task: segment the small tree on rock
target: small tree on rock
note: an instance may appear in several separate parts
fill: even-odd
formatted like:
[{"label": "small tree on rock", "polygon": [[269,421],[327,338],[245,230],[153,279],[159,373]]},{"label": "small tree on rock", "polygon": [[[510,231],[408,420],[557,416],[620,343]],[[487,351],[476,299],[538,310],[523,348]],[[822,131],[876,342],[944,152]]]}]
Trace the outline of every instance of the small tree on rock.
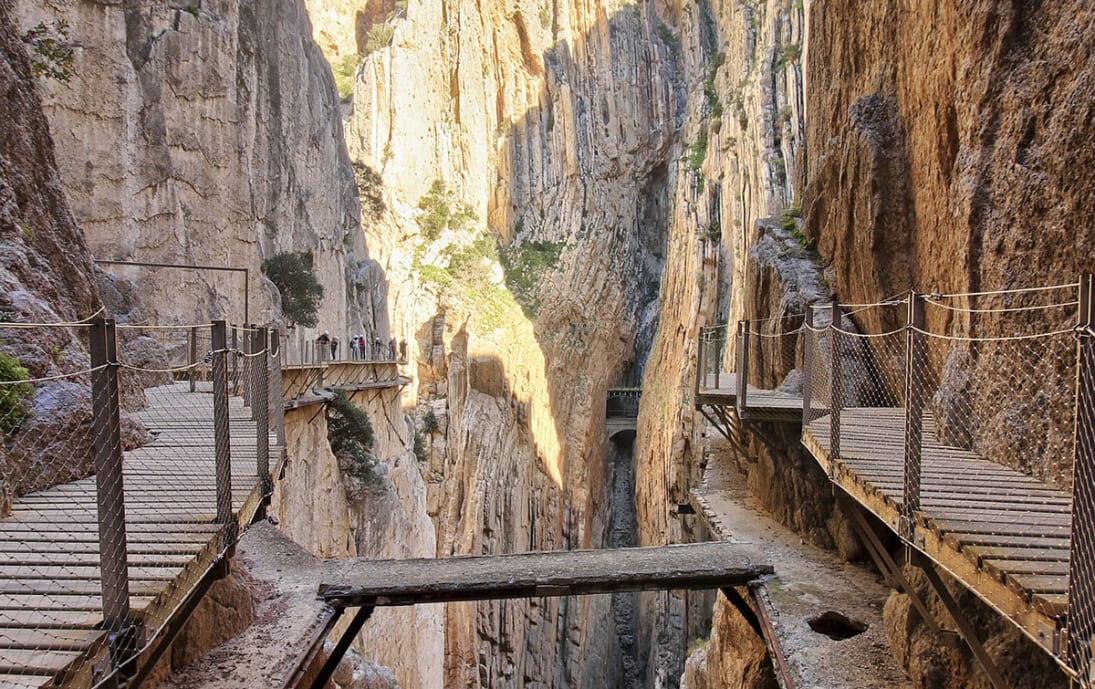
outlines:
[{"label": "small tree on rock", "polygon": [[263,261],[261,268],[266,277],[271,280],[280,293],[282,304],[282,310],[291,325],[298,324],[307,327],[314,327],[318,324],[317,313],[324,291],[313,271],[313,257],[311,252],[282,252]]}]

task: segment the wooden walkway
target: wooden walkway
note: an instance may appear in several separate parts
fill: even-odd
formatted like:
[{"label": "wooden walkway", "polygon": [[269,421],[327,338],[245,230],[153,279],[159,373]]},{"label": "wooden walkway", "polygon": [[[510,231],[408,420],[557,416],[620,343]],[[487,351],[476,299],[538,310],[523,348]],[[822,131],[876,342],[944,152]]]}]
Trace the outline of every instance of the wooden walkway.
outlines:
[{"label": "wooden walkway", "polygon": [[802,396],[778,390],[767,390],[748,386],[744,406],[738,405],[738,385],[736,372],[722,373],[717,377],[713,374],[708,374],[705,380],[700,382],[695,399],[696,409],[704,405],[734,407],[738,409],[739,417],[742,421],[777,421],[792,422],[801,421],[803,401]]},{"label": "wooden walkway", "polygon": [[330,399],[330,394],[322,391],[338,389],[351,391],[394,388],[410,384],[411,379],[399,374],[397,361],[334,361],[323,363],[284,366],[281,371],[282,379],[282,394],[286,409],[320,403]]},{"label": "wooden walkway", "polygon": [[[936,441],[934,422],[928,413],[924,416],[921,483],[921,511],[917,513],[913,544],[1030,635],[1054,656],[1060,653],[1058,631],[1063,628],[1067,605],[1071,495],[962,448],[945,446]],[[904,434],[904,408],[844,408],[841,413],[840,458],[831,458],[829,415],[814,420],[803,429],[802,441],[835,483],[897,532],[901,516]]]},{"label": "wooden walkway", "polygon": [[[103,663],[107,654],[105,633],[95,628],[102,620],[95,476],[17,498],[12,516],[0,520],[0,687],[89,687],[95,665]],[[190,393],[186,382],[146,389],[149,407],[137,415],[155,438],[142,447],[125,453],[124,478],[132,614],[149,635],[163,626],[230,544],[228,527],[215,523],[214,442],[211,393]],[[230,397],[230,412],[233,502],[240,528],[249,524],[264,498],[256,478],[256,427],[240,398]]]}]

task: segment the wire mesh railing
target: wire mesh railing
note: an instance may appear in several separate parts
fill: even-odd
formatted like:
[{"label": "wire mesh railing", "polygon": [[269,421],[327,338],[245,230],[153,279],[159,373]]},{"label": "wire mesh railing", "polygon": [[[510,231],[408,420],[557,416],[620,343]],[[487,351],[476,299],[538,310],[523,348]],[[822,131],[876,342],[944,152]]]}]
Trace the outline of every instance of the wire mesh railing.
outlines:
[{"label": "wire mesh railing", "polygon": [[314,339],[291,339],[284,343],[285,351],[285,358],[287,365],[297,365],[310,366],[341,362],[363,362],[367,363],[388,362],[407,363],[407,340],[397,341],[393,339],[383,340],[377,337],[371,339],[364,336],[349,336],[342,338],[325,333]]},{"label": "wire mesh railing", "polygon": [[1095,297],[1089,276],[1078,284],[955,294],[918,294],[872,304],[811,306],[800,322],[787,317],[739,322],[731,342],[725,324],[701,330],[698,354],[697,392],[736,385],[737,409],[749,405],[748,395],[801,386],[803,440],[828,467],[833,481],[837,472],[850,472],[897,507],[892,524],[908,545],[923,549],[928,541],[943,547],[940,532],[975,543],[1009,544],[1000,560],[977,561],[976,568],[992,567],[990,578],[1021,594],[1034,611],[1057,621],[1048,632],[1020,621],[1012,604],[991,603],[1054,653],[1071,674],[1091,686],[1095,620],[1095,320]]},{"label": "wire mesh railing", "polygon": [[[0,653],[5,659],[0,678],[12,673],[43,677],[54,686],[91,686],[116,676],[130,677],[144,670],[144,660],[163,645],[164,633],[186,596],[236,538],[242,511],[270,490],[269,433],[278,428],[280,402],[274,405],[270,381],[280,374],[280,359],[270,353],[259,328],[244,353],[230,348],[224,322],[209,325],[117,327],[111,319],[85,323],[56,325],[0,324],[0,551],[6,555],[0,570]],[[240,371],[235,385],[231,385],[233,367]]]}]

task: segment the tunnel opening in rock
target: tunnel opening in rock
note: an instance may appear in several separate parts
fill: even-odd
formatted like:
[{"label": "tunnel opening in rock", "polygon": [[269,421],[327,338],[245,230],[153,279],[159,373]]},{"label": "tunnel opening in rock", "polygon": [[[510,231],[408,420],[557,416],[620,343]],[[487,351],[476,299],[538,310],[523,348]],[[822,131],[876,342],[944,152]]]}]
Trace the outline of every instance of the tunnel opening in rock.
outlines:
[{"label": "tunnel opening in rock", "polygon": [[827,611],[822,614],[808,619],[808,624],[815,633],[824,635],[834,640],[843,640],[851,638],[860,634],[867,630],[868,625],[858,620],[853,619],[835,611]]}]

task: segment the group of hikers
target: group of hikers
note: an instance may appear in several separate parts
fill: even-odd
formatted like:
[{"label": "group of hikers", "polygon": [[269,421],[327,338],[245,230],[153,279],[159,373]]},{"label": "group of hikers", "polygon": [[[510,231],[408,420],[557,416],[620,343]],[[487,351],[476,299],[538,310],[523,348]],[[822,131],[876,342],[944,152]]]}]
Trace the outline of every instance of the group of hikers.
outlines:
[{"label": "group of hikers", "polygon": [[[406,361],[407,351],[407,340],[402,340],[397,344],[394,338],[385,343],[378,336],[370,343],[364,335],[350,336],[350,348],[351,360],[358,361]],[[338,360],[340,343],[339,339],[325,330],[315,340],[317,358],[321,360]]]}]

